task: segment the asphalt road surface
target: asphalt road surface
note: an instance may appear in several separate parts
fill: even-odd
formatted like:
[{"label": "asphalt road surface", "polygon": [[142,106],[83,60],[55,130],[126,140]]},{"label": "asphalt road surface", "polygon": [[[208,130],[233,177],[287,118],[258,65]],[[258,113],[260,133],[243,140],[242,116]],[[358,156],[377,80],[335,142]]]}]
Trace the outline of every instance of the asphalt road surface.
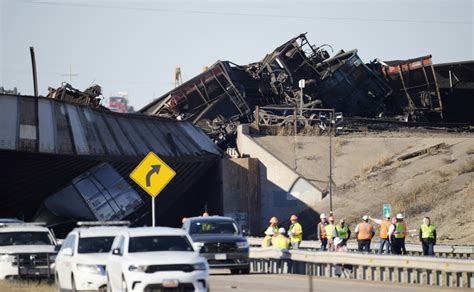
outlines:
[{"label": "asphalt road surface", "polygon": [[[262,274],[238,275],[231,275],[225,270],[211,270],[210,285],[211,291],[288,291],[294,292],[305,291],[310,291],[310,284],[308,276],[283,274],[278,275]],[[344,279],[338,279],[318,278],[312,277],[313,291],[328,291],[332,292],[336,291],[367,292],[385,292],[418,291],[422,292],[427,291],[462,291],[459,289],[450,289],[434,287],[420,287],[412,285],[398,285],[391,283],[387,283],[363,281]]]}]

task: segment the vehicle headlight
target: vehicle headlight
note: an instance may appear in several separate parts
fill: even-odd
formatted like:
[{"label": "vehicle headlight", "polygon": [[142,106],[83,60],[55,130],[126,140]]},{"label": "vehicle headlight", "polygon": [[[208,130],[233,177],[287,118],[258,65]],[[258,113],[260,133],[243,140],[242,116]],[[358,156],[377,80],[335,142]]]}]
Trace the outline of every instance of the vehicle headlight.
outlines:
[{"label": "vehicle headlight", "polygon": [[147,266],[141,265],[133,265],[129,266],[129,271],[132,272],[145,272],[147,268]]},{"label": "vehicle headlight", "polygon": [[249,243],[246,241],[241,241],[243,242],[238,242],[236,243],[237,247],[237,248],[242,249],[250,248],[249,247]]},{"label": "vehicle headlight", "polygon": [[105,275],[105,266],[101,265],[80,264],[77,264],[77,269],[82,272],[88,273]]},{"label": "vehicle headlight", "polygon": [[1,255],[0,256],[0,262],[11,263],[13,263],[14,262],[16,257],[12,255],[7,254],[3,254]]},{"label": "vehicle headlight", "polygon": [[194,270],[207,270],[207,266],[206,263],[202,262],[198,263],[197,263],[193,265]]}]

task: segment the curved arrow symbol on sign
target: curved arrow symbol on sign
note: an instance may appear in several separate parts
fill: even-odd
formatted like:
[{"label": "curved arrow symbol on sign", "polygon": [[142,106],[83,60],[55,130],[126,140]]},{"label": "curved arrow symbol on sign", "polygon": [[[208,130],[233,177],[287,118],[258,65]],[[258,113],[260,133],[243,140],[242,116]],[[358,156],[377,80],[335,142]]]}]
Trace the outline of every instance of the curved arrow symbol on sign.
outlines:
[{"label": "curved arrow symbol on sign", "polygon": [[152,164],[151,169],[147,174],[146,179],[146,186],[149,187],[150,187],[151,183],[151,177],[155,172],[158,175],[161,166],[159,165],[153,165]]}]

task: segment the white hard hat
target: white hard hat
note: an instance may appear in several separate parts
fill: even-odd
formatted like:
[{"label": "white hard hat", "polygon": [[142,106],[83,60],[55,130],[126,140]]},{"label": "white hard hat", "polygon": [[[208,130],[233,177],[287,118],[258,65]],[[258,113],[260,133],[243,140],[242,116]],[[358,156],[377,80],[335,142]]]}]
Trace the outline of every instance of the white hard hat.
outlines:
[{"label": "white hard hat", "polygon": [[320,219],[326,219],[326,215],[323,213],[321,214],[320,215]]},{"label": "white hard hat", "polygon": [[285,228],[281,227],[280,229],[279,227],[278,233],[281,234],[285,234],[286,232]]},{"label": "white hard hat", "polygon": [[343,240],[341,238],[337,237],[335,237],[334,240],[334,245],[336,246],[343,242]]},{"label": "white hard hat", "polygon": [[364,215],[362,218],[362,220],[366,221],[370,218],[366,215]]},{"label": "white hard hat", "polygon": [[404,218],[403,214],[399,213],[396,215],[396,219],[404,219]]}]

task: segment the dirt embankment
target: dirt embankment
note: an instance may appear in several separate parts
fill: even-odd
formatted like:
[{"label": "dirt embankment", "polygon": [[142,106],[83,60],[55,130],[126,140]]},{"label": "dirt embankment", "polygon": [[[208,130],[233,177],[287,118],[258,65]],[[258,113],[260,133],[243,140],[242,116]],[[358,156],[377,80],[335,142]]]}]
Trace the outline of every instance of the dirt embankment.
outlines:
[{"label": "dirt embankment", "polygon": [[[414,236],[408,240],[417,242],[417,231],[424,216],[429,216],[437,227],[439,242],[447,244],[474,244],[474,134],[424,133],[381,133],[372,134],[340,136],[333,140],[333,169],[335,186],[333,201],[334,214],[337,220],[344,217],[353,229],[364,213],[376,218],[381,218],[383,203],[392,204],[392,214],[403,213]],[[260,137],[258,141],[273,151],[291,167],[323,189],[327,187],[329,153],[327,137],[279,137],[275,139],[268,137]],[[318,212],[328,213],[329,201],[327,196],[322,202],[312,207]]]}]

